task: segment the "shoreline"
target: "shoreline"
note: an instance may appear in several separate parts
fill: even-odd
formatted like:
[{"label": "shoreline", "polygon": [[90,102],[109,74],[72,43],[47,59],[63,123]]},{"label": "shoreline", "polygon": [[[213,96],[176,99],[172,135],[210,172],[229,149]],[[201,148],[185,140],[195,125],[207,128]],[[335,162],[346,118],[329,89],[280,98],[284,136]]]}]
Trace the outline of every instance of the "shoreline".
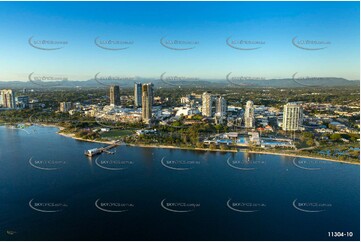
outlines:
[{"label": "shoreline", "polygon": [[360,165],[360,163],[350,161],[346,161],[334,159],[322,157],[315,157],[303,155],[298,155],[283,153],[272,152],[256,151],[248,151],[249,153],[264,154],[270,155],[285,156],[293,157],[298,158],[304,158],[313,159],[324,160],[332,162],[344,163],[347,164]]},{"label": "shoreline", "polygon": [[297,158],[304,158],[313,159],[324,160],[332,162],[345,163],[347,164],[360,165],[360,163],[353,162],[349,161],[345,161],[320,157],[313,157],[309,156],[301,155],[290,154],[273,152],[259,151],[250,151],[252,150],[246,151],[228,150],[212,149],[214,150],[203,148],[187,148],[174,146],[162,145],[153,145],[133,144],[127,144],[125,145],[134,147],[153,148],[157,148],[172,149],[193,150],[200,151],[221,152],[243,153],[247,153],[260,154],[268,155],[285,156]]},{"label": "shoreline", "polygon": [[197,148],[193,148],[181,147],[166,145],[155,145],[137,144],[127,144],[125,145],[135,147],[150,148],[154,148],[171,149],[187,150],[196,151],[202,151],[219,152],[227,152],[238,153],[238,151],[236,150],[227,150],[215,149]]},{"label": "shoreline", "polygon": [[[75,134],[69,133],[62,133],[60,132],[66,128],[52,124],[34,124],[38,126],[50,127],[54,127],[59,129],[56,133],[61,136],[71,138],[79,141],[95,143],[109,144],[113,144],[113,142],[109,141],[100,141],[84,139],[84,138],[75,137]],[[28,124],[31,125],[35,125],[33,124]]]},{"label": "shoreline", "polygon": [[[284,156],[298,158],[314,159],[340,163],[356,165],[360,165],[360,163],[348,161],[345,161],[334,159],[322,157],[315,157],[303,155],[291,154],[281,153],[277,152],[255,151],[247,150],[249,151],[225,150],[216,149],[198,148],[193,148],[181,147],[166,145],[156,145],[136,144],[125,144],[125,146],[137,147],[146,148],[150,148],[171,149],[186,150],[195,151],[199,151],[220,152],[241,153],[245,153],[262,154],[267,155]],[[113,142],[107,141],[98,141],[90,140],[74,137],[73,135],[65,134],[57,132],[57,134],[67,137],[75,139],[81,141],[98,143],[109,144],[113,144]]]},{"label": "shoreline", "polygon": [[79,141],[95,143],[108,144],[112,144],[115,142],[106,141],[102,141],[90,140],[82,138],[75,137],[75,135],[73,134],[69,134],[61,133],[61,131],[65,128],[62,128],[62,129],[55,133],[57,133],[57,134],[65,137],[74,139]]},{"label": "shoreline", "polygon": [[[124,144],[127,146],[137,147],[150,148],[173,149],[185,150],[198,151],[221,152],[240,153],[248,153],[261,154],[270,155],[285,156],[299,158],[316,159],[320,160],[324,160],[332,162],[344,163],[345,164],[360,165],[360,163],[350,161],[346,161],[329,158],[321,157],[317,157],[302,155],[282,153],[277,152],[261,151],[253,151],[249,150],[245,151],[241,150],[242,151],[232,150],[211,149],[203,148],[192,148],[182,147],[167,145],[157,145],[135,144]],[[75,134],[67,134],[60,132],[66,128],[51,124],[35,124],[39,126],[50,127],[54,127],[60,129],[56,133],[61,136],[74,139],[79,141],[95,143],[108,144],[115,144],[111,141],[101,141],[91,140],[75,137]]]}]

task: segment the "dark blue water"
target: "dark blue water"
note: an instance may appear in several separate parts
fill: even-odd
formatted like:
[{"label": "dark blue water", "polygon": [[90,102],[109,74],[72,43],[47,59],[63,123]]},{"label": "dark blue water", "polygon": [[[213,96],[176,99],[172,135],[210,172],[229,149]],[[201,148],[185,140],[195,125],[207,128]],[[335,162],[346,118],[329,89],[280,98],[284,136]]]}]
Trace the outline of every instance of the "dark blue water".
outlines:
[{"label": "dark blue water", "polygon": [[[296,159],[282,156],[236,153],[202,152],[168,149],[143,148],[124,146],[116,147],[116,154],[104,154],[90,159],[83,155],[84,150],[104,146],[100,144],[76,141],[56,134],[57,129],[32,126],[24,130],[6,128],[2,126],[0,130],[0,240],[334,240],[360,240],[359,166],[309,159]],[[328,236],[328,232],[352,232],[354,236],[332,238]]]}]

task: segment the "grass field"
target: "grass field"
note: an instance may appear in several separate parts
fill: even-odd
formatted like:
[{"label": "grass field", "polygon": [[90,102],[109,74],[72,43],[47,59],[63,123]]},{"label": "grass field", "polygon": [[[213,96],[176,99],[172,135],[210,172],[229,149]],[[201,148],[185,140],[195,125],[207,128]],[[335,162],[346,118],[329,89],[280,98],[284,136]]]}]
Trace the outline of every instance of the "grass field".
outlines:
[{"label": "grass field", "polygon": [[113,130],[108,131],[110,132],[105,132],[100,135],[102,136],[100,137],[105,138],[119,137],[124,136],[131,135],[135,132],[132,130],[119,130],[115,129]]}]

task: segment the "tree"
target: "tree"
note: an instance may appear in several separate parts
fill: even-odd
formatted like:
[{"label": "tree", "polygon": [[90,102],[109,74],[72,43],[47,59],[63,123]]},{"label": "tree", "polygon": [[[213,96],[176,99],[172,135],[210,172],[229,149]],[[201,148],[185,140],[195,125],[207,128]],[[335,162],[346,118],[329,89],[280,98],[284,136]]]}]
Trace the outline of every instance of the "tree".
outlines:
[{"label": "tree", "polygon": [[217,148],[215,143],[211,143],[209,146],[210,150],[211,148],[212,150]]},{"label": "tree", "polygon": [[302,135],[301,140],[306,141],[304,140],[313,139],[314,138],[314,134],[310,132],[302,132]]},{"label": "tree", "polygon": [[330,137],[333,141],[337,141],[341,139],[341,135],[337,133],[335,133],[330,136]]},{"label": "tree", "polygon": [[313,146],[314,144],[314,140],[312,139],[308,139],[306,142],[307,145],[309,146]]},{"label": "tree", "polygon": [[197,148],[204,148],[204,144],[201,142],[197,142],[196,145]]}]

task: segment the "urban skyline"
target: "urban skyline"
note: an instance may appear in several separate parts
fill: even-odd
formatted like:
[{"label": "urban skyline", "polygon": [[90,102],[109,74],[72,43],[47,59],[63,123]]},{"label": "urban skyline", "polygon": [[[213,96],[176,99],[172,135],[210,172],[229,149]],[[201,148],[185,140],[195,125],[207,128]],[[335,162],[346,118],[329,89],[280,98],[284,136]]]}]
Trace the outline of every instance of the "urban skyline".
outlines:
[{"label": "urban skyline", "polygon": [[360,6],[359,2],[306,1],[182,2],[86,2],[0,2],[0,146],[0,240],[11,241],[326,241],[360,241]]}]

